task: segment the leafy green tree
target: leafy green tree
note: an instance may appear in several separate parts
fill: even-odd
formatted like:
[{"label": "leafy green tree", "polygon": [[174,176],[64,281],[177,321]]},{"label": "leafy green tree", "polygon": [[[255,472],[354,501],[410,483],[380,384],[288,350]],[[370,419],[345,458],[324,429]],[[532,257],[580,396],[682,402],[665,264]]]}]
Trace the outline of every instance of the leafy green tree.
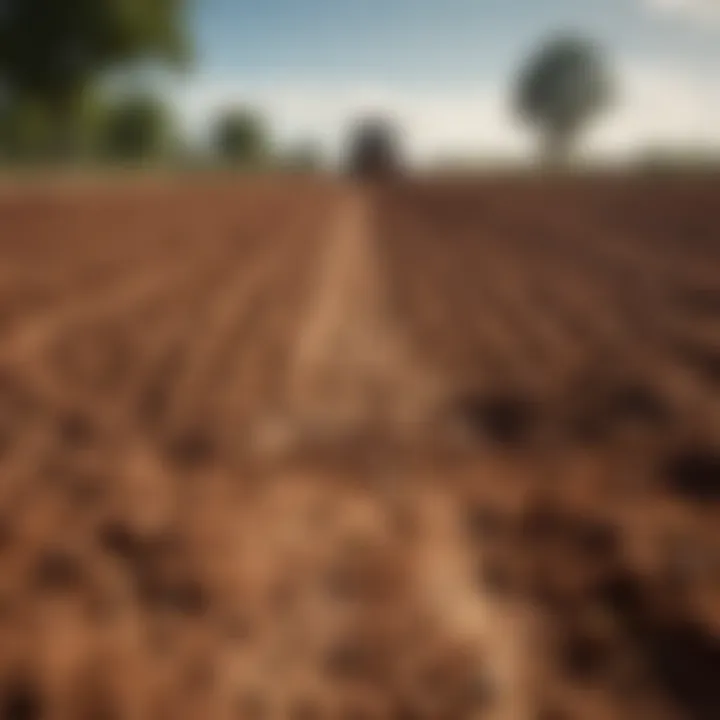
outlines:
[{"label": "leafy green tree", "polygon": [[0,72],[7,101],[21,108],[32,106],[52,120],[55,149],[62,152],[72,146],[84,96],[100,77],[133,61],[167,61],[178,65],[189,58],[189,45],[185,33],[186,0],[3,0],[0,4]]},{"label": "leafy green tree", "polygon": [[31,162],[45,156],[49,151],[49,139],[51,135],[50,118],[38,102],[25,101],[4,104],[0,117],[0,149],[3,159],[13,162]]},{"label": "leafy green tree", "polygon": [[[58,141],[54,119],[45,104],[39,101],[15,99],[0,106],[0,155],[3,160],[17,163],[44,162],[57,156],[58,149],[57,145]],[[73,122],[74,135],[71,146],[66,147],[68,153],[72,152],[74,158],[80,160],[90,159],[96,154],[106,108],[105,104],[97,94],[88,92],[79,98]]]},{"label": "leafy green tree", "polygon": [[348,168],[351,174],[358,177],[376,177],[391,176],[400,172],[402,168],[400,141],[398,130],[391,122],[381,117],[365,117],[355,123],[351,135],[347,154]]},{"label": "leafy green tree", "polygon": [[107,111],[102,134],[101,149],[103,155],[112,160],[128,162],[138,162],[166,157],[171,150],[174,138],[174,123],[171,113],[162,100],[151,95],[140,94],[126,97],[116,101]]},{"label": "leafy green tree", "polygon": [[251,109],[243,108],[236,108],[224,111],[216,122],[213,134],[213,144],[217,155],[230,163],[247,166],[257,166],[265,160],[269,153],[269,135],[264,119],[256,112]]},{"label": "leafy green tree", "polygon": [[543,140],[546,159],[554,163],[566,160],[582,129],[610,103],[613,95],[613,83],[604,55],[594,43],[583,38],[567,36],[551,40],[532,56],[521,74],[517,89],[516,105],[520,116],[530,124],[537,128]]}]

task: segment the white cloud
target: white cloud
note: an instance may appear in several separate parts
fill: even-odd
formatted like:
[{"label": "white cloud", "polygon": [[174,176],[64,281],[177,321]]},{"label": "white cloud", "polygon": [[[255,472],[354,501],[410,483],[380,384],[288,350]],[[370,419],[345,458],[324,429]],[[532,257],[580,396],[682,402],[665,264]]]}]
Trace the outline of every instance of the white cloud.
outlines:
[{"label": "white cloud", "polygon": [[662,145],[674,147],[720,149],[720,87],[713,77],[670,65],[630,65],[623,70],[623,83],[615,110],[590,134],[589,143],[596,151],[616,155],[631,153],[650,145]]},{"label": "white cloud", "polygon": [[720,21],[720,0],[643,0],[643,3],[648,9],[672,16],[684,16],[690,19],[703,22],[708,21]]},{"label": "white cloud", "polygon": [[[339,157],[348,126],[358,114],[378,111],[393,117],[403,131],[408,154],[415,165],[423,165],[437,158],[450,156],[523,158],[531,151],[533,138],[515,122],[509,109],[506,91],[502,84],[431,89],[355,84],[290,82],[256,83],[211,80],[199,77],[171,93],[190,135],[201,138],[211,118],[225,106],[245,103],[262,109],[270,120],[275,137],[282,143],[308,138],[319,140],[332,157]],[[588,154],[621,158],[652,144],[692,147],[711,146],[720,150],[720,87],[714,79],[673,66],[627,64],[620,68],[623,82],[616,108],[587,132],[585,147]]]}]

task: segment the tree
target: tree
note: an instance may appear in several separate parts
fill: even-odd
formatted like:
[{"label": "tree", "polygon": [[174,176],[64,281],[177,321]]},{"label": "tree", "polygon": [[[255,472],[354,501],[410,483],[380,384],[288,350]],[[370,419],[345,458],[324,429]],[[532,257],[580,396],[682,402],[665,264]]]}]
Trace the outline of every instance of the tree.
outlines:
[{"label": "tree", "polygon": [[185,34],[185,0],[4,0],[0,5],[0,74],[8,100],[19,105],[41,107],[51,120],[56,132],[56,142],[66,148],[84,94],[103,74],[136,60],[159,60],[181,63],[188,58],[188,44]]},{"label": "tree", "polygon": [[23,162],[34,161],[47,154],[49,147],[49,139],[51,132],[49,117],[38,103],[27,102],[4,103],[0,115],[0,148],[3,158],[14,162],[23,161]]},{"label": "tree", "polygon": [[[57,150],[57,138],[54,118],[44,103],[34,100],[16,98],[12,101],[5,101],[0,107],[0,154],[2,158],[15,162],[43,162],[55,155]],[[106,105],[97,94],[89,92],[79,97],[75,109],[73,122],[74,134],[71,150],[77,159],[89,159],[97,152],[106,111]]]},{"label": "tree", "polygon": [[351,136],[348,160],[350,173],[359,177],[376,177],[392,175],[399,171],[401,163],[400,157],[399,140],[396,130],[391,123],[381,118],[372,117],[363,119],[356,124]]},{"label": "tree", "polygon": [[249,166],[257,166],[265,159],[269,151],[269,142],[267,129],[264,119],[257,113],[251,109],[245,108],[237,108],[224,111],[215,124],[213,142],[217,155],[223,159],[234,164]]},{"label": "tree", "polygon": [[126,97],[116,101],[108,110],[102,135],[101,147],[103,155],[113,160],[136,162],[162,157],[170,150],[173,137],[173,122],[170,112],[162,100],[151,95],[140,94]]},{"label": "tree", "polygon": [[608,105],[612,96],[612,82],[603,54],[594,43],[579,37],[560,37],[549,42],[533,55],[521,74],[517,89],[517,108],[522,118],[538,129],[543,139],[546,159],[554,163],[564,161],[568,156],[572,145],[585,125]]}]

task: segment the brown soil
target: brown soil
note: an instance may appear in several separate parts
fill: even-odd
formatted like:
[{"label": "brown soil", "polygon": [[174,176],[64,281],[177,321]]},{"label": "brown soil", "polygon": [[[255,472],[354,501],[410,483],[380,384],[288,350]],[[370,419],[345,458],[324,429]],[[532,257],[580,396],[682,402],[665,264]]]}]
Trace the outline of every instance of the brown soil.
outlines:
[{"label": "brown soil", "polygon": [[207,179],[99,187],[23,188],[0,198],[0,718],[433,719],[720,718],[720,190],[715,179],[648,179],[400,181],[362,187],[327,181]]}]

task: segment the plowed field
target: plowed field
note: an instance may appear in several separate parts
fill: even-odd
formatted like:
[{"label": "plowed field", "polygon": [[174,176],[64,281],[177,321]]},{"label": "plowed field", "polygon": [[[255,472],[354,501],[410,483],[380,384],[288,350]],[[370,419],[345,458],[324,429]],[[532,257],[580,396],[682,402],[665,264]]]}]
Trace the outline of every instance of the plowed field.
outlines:
[{"label": "plowed field", "polygon": [[134,186],[5,189],[0,196],[0,719],[39,718],[450,719],[720,718],[720,186],[715,179],[607,179],[416,180],[362,187],[329,180],[174,180]]}]

